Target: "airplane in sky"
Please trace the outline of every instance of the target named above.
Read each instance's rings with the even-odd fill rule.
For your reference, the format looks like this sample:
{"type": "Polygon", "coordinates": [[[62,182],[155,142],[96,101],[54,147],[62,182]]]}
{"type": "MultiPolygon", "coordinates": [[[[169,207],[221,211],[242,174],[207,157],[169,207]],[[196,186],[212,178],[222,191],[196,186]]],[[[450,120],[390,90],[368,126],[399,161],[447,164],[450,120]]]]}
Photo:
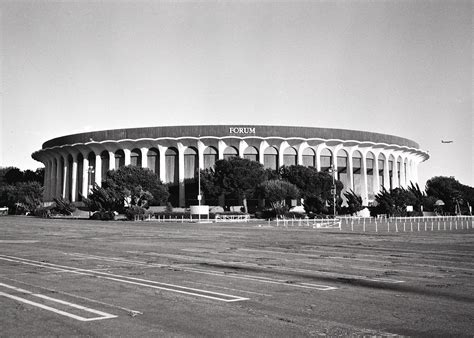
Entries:
{"type": "Polygon", "coordinates": [[[454,142],[451,140],[441,140],[441,143],[447,144],[452,143],[454,142]]]}

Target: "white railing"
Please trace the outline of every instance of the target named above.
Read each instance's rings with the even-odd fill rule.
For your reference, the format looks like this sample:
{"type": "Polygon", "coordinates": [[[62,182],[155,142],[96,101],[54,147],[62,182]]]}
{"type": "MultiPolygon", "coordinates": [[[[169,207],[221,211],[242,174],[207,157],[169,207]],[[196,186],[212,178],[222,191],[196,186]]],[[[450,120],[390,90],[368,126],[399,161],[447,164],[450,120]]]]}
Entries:
{"type": "Polygon", "coordinates": [[[216,215],[215,218],[215,222],[247,222],[250,220],[250,216],[248,215],[216,215]]]}
{"type": "MultiPolygon", "coordinates": [[[[308,218],[301,219],[291,218],[292,219],[282,218],[284,219],[276,218],[276,226],[279,227],[281,226],[286,227],[311,227],[315,229],[333,229],[335,228],[341,230],[341,226],[342,224],[341,219],[335,218],[319,218],[321,219],[316,218],[312,219],[308,218]]],[[[270,225],[272,221],[268,221],[270,225]]]]}
{"type": "Polygon", "coordinates": [[[393,217],[380,219],[376,218],[342,217],[343,226],[348,228],[352,231],[359,231],[368,232],[372,231],[379,232],[408,232],[431,231],[443,231],[466,230],[472,230],[474,225],[474,216],[425,216],[421,217],[415,216],[410,217],[393,217]]]}

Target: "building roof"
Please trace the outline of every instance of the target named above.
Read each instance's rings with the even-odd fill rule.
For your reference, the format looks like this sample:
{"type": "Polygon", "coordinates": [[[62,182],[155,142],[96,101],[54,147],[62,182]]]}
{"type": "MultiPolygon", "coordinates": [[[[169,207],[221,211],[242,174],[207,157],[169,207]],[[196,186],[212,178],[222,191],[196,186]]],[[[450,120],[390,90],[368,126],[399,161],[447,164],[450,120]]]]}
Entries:
{"type": "Polygon", "coordinates": [[[197,125],[191,126],[169,126],[136,128],[105,130],[68,135],[52,139],[47,141],[43,144],[42,149],[78,144],[82,144],[95,142],[147,139],[156,139],[171,138],[175,139],[186,138],[198,138],[213,137],[222,138],[226,137],[245,138],[260,138],[264,139],[273,138],[281,138],[286,139],[290,138],[306,140],[316,139],[325,140],[366,142],[380,144],[394,145],[411,148],[418,149],[419,147],[418,143],[408,139],[396,136],[371,132],[354,130],[310,127],[282,126],[260,125],[197,125]]]}

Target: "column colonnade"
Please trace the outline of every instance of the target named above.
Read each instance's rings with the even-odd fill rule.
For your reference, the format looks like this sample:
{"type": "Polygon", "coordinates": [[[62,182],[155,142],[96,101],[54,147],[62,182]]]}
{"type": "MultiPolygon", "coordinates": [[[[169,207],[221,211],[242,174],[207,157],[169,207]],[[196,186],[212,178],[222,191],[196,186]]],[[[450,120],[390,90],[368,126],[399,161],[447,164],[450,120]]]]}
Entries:
{"type": "Polygon", "coordinates": [[[192,137],[184,139],[172,138],[152,140],[94,142],[43,149],[36,154],[37,159],[45,164],[45,186],[44,197],[45,201],[52,201],[54,197],[62,197],[74,202],[80,201],[81,196],[87,196],[94,182],[100,186],[105,178],[102,161],[108,160],[108,170],[116,169],[122,165],[130,165],[132,151],[137,150],[134,156],[140,156],[136,164],[146,169],[149,164],[151,149],[156,149],[158,154],[152,163],[159,163],[149,170],[157,171],[162,182],[167,183],[179,184],[179,207],[186,204],[184,179],[190,168],[186,167],[185,152],[189,147],[195,151],[194,163],[196,168],[205,169],[205,150],[210,147],[214,148],[216,155],[214,160],[223,159],[227,149],[232,146],[239,157],[243,157],[247,149],[253,148],[252,153],[257,152],[256,159],[265,166],[273,165],[273,170],[289,164],[304,165],[303,154],[306,150],[307,163],[311,163],[319,171],[328,169],[321,164],[321,153],[325,148],[331,152],[331,164],[340,178],[344,177],[345,191],[353,190],[361,195],[364,203],[368,203],[383,187],[388,190],[392,188],[409,186],[410,182],[418,183],[417,167],[425,158],[415,149],[393,145],[387,146],[374,143],[352,141],[348,142],[330,140],[291,138],[259,138],[255,137],[237,138],[192,137]],[[361,167],[354,167],[355,152],[361,167]],[[177,175],[172,175],[167,171],[176,169],[177,175]],[[123,152],[123,163],[118,152],[123,152]],[[171,176],[174,182],[168,181],[171,176]]]}

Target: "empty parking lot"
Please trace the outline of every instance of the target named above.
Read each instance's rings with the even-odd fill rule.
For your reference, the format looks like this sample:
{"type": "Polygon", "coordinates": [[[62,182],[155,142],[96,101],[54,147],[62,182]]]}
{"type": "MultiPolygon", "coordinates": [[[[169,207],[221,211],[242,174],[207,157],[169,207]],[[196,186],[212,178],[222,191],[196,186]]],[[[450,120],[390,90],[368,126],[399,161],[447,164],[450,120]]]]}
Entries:
{"type": "Polygon", "coordinates": [[[472,276],[474,268],[473,230],[464,226],[445,230],[437,224],[427,231],[409,231],[408,225],[385,232],[386,224],[379,224],[381,231],[362,232],[362,224],[345,223],[342,230],[271,224],[265,222],[212,224],[137,222],[107,222],[79,220],[58,220],[8,216],[0,218],[0,302],[2,309],[0,323],[2,336],[28,335],[215,336],[297,336],[362,334],[443,335],[472,335],[474,326],[472,310],[474,301],[472,276]]]}

